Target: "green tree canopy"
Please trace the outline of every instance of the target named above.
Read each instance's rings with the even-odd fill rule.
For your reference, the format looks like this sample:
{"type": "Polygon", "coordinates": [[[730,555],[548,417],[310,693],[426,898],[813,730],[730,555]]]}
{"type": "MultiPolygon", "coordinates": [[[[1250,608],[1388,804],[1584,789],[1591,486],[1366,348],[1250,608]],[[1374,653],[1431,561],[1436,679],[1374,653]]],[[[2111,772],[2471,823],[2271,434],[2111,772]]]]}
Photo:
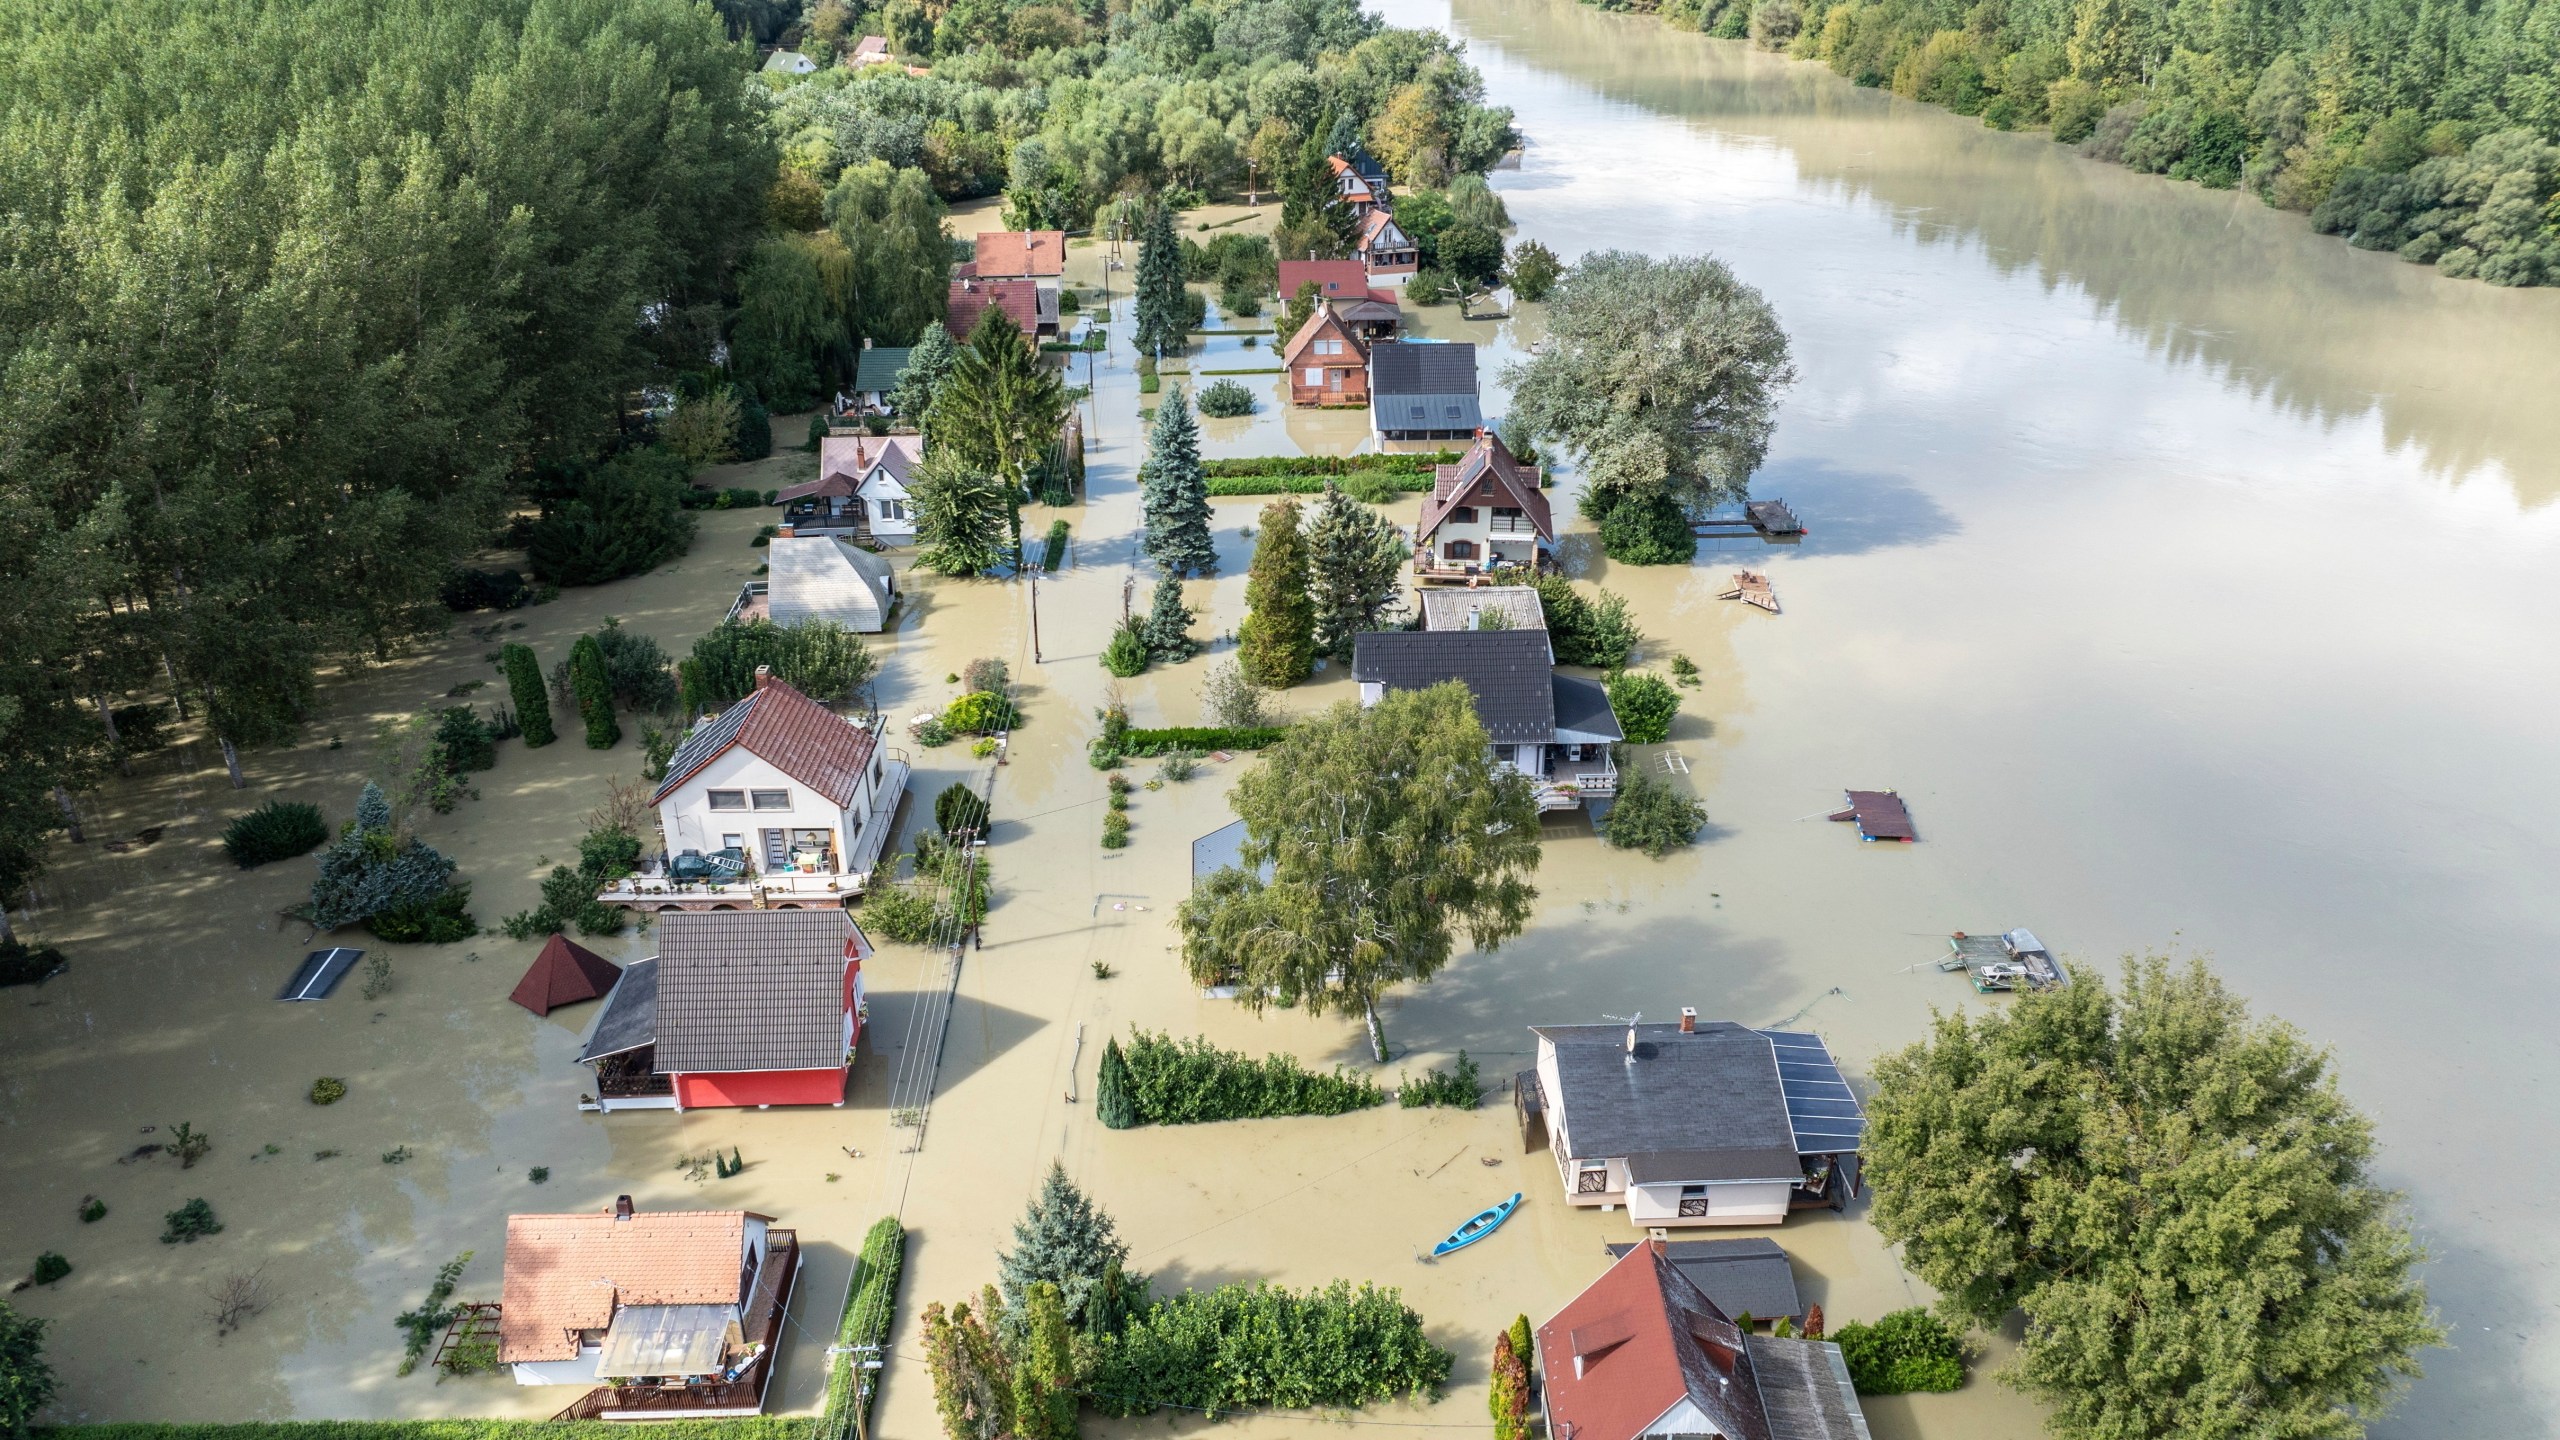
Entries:
{"type": "Polygon", "coordinates": [[[998,1255],[1000,1288],[1008,1300],[1005,1327],[1010,1334],[1025,1319],[1023,1303],[1036,1285],[1053,1284],[1059,1288],[1065,1322],[1080,1329],[1115,1328],[1133,1304],[1144,1302],[1146,1281],[1126,1271],[1130,1249],[1117,1233],[1115,1222],[1075,1184],[1060,1164],[1053,1163],[1038,1192],[1013,1230],[1013,1246],[998,1255]]]}
{"type": "Polygon", "coordinates": [[[1185,300],[1183,263],[1174,231],[1171,209],[1160,204],[1150,212],[1142,235],[1135,279],[1135,345],[1141,353],[1159,356],[1182,351],[1186,343],[1189,317],[1185,300]]]}
{"type": "Polygon", "coordinates": [[[892,410],[903,420],[921,425],[957,361],[957,347],[940,319],[928,323],[912,348],[889,399],[892,410]]]}
{"type": "Polygon", "coordinates": [[[56,1379],[41,1350],[45,1319],[17,1314],[5,1301],[0,1301],[0,1436],[12,1440],[25,1440],[33,1433],[36,1416],[55,1394],[56,1379]]]}
{"type": "Polygon", "coordinates": [[[1200,458],[1198,428],[1185,395],[1178,386],[1165,392],[1149,434],[1149,453],[1140,473],[1145,531],[1141,543],[1146,555],[1164,574],[1180,577],[1214,574],[1217,554],[1209,526],[1211,514],[1205,469],[1200,458]]]}
{"type": "Polygon", "coordinates": [[[1314,613],[1313,641],[1318,653],[1348,662],[1357,633],[1380,629],[1402,605],[1399,581],[1409,553],[1398,529],[1370,507],[1350,499],[1330,477],[1306,531],[1309,554],[1310,596],[1314,613]]]}
{"type": "Polygon", "coordinates": [[[1796,378],[1785,335],[1766,299],[1712,257],[1653,257],[1610,250],[1587,256],[1563,275],[1549,304],[1550,349],[1504,372],[1513,389],[1512,419],[1534,436],[1559,442],[1579,455],[1586,480],[1584,511],[1597,519],[1627,500],[1663,497],[1691,512],[1743,496],[1770,443],[1777,398],[1796,378]]]}
{"type": "Polygon", "coordinates": [[[1229,799],[1248,829],[1240,865],[1210,876],[1178,909],[1186,967],[1198,983],[1237,983],[1240,1002],[1257,1013],[1272,1003],[1302,1004],[1309,1013],[1363,1016],[1378,1060],[1388,1058],[1378,999],[1391,985],[1430,980],[1451,960],[1461,934],[1479,950],[1493,950],[1525,929],[1537,892],[1530,880],[1541,854],[1537,808],[1525,776],[1495,767],[1468,688],[1452,681],[1427,690],[1390,693],[1372,707],[1346,701],[1293,726],[1238,783],[1229,799]]]}
{"type": "Polygon", "coordinates": [[[1281,689],[1308,678],[1315,656],[1317,615],[1312,593],[1309,549],[1299,504],[1286,496],[1266,506],[1260,516],[1261,529],[1246,586],[1247,616],[1238,628],[1239,660],[1253,683],[1281,689]]]}
{"type": "Polygon", "coordinates": [[[852,339],[893,346],[913,344],[929,324],[943,319],[947,310],[950,255],[944,207],[923,172],[874,160],[845,167],[827,197],[825,214],[847,257],[851,279],[849,325],[852,339]]]}
{"type": "Polygon", "coordinates": [[[991,475],[1007,493],[1006,515],[1017,569],[1021,562],[1020,503],[1033,471],[1057,449],[1069,407],[1059,375],[1041,362],[1031,343],[1000,306],[986,306],[966,343],[959,347],[949,375],[938,391],[929,425],[936,444],[952,452],[959,465],[991,475]]]}
{"type": "Polygon", "coordinates": [[[909,485],[918,532],[917,563],[945,576],[981,575],[1007,562],[1010,519],[1015,502],[1009,499],[1005,485],[990,473],[964,463],[953,448],[933,450],[917,469],[909,485]]]}
{"type": "Polygon", "coordinates": [[[753,691],[758,667],[769,667],[774,676],[824,704],[849,700],[876,672],[878,662],[861,637],[834,621],[810,617],[785,626],[758,618],[726,621],[696,638],[687,661],[680,668],[680,705],[689,715],[720,710],[753,691]]]}
{"type": "Polygon", "coordinates": [[[2050,1404],[2050,1426],[2067,1440],[2357,1437],[2418,1371],[2417,1351],[2444,1342],[2414,1272],[2423,1255],[2404,1228],[2398,1197],[2371,1180],[2372,1127],[2341,1095],[2326,1056],[2284,1023],[2258,1020],[2197,960],[2177,968],[2157,956],[2127,963],[2119,989],[2075,966],[2070,986],[2024,995],[2003,1010],[1938,1016],[1929,1038],[1878,1062],[1865,1150],[1877,1228],[1952,1313],[1990,1327],[2023,1310],[2026,1338],[2005,1379],[2050,1404]]]}

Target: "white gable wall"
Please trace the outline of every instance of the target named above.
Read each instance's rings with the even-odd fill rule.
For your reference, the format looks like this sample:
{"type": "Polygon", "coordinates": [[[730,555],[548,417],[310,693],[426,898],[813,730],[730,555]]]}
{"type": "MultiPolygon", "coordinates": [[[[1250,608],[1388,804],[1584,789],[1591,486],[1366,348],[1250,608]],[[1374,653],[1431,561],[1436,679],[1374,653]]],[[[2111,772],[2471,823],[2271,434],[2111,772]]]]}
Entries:
{"type": "Polygon", "coordinates": [[[849,852],[876,798],[881,758],[875,749],[871,770],[865,773],[851,808],[840,808],[822,794],[741,747],[732,746],[668,796],[659,807],[665,847],[671,856],[689,849],[708,852],[724,847],[726,836],[737,835],[759,872],[772,869],[769,831],[783,831],[784,853],[787,857],[796,831],[823,831],[839,863],[849,852]],[[752,809],[753,790],[786,789],[791,803],[785,810],[752,809]],[[750,809],[711,809],[708,793],[713,790],[747,791],[750,809]]]}
{"type": "Polygon", "coordinates": [[[875,466],[864,478],[858,493],[865,510],[869,527],[873,534],[888,539],[911,539],[917,534],[910,491],[885,467],[875,466]]]}

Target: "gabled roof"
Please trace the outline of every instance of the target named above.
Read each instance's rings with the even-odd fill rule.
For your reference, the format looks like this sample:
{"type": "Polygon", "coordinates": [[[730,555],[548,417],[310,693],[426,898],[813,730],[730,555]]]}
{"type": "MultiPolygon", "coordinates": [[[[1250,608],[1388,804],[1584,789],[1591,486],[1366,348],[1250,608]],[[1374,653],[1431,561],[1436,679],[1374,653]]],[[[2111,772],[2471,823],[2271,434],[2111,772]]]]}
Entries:
{"type": "Polygon", "coordinates": [[[891,59],[887,38],[879,35],[866,35],[856,44],[848,58],[849,63],[871,63],[884,62],[891,59]]]}
{"type": "Polygon", "coordinates": [[[1283,299],[1293,299],[1303,285],[1313,283],[1318,286],[1320,295],[1328,299],[1363,299],[1371,297],[1365,268],[1358,260],[1285,260],[1278,263],[1278,290],[1283,299]]]}
{"type": "Polygon", "coordinates": [[[1556,538],[1551,509],[1534,468],[1518,462],[1493,432],[1481,430],[1457,464],[1435,467],[1435,484],[1431,496],[1424,501],[1417,529],[1418,538],[1426,541],[1458,506],[1506,506],[1521,509],[1543,539],[1552,544],[1556,538]]]}
{"type": "Polygon", "coordinates": [[[1388,395],[1438,395],[1462,392],[1472,398],[1477,391],[1476,346],[1470,342],[1388,341],[1373,347],[1371,364],[1373,393],[1388,395]]]}
{"type": "Polygon", "coordinates": [[[697,728],[679,745],[651,802],[658,805],[714,759],[734,746],[748,751],[842,806],[852,803],[877,741],[872,732],[843,719],[781,680],[762,674],[755,690],[697,728]]]}
{"type": "Polygon", "coordinates": [[[1389,183],[1389,176],[1384,166],[1355,141],[1345,152],[1328,157],[1333,171],[1338,175],[1347,170],[1354,171],[1375,190],[1383,193],[1389,183]]]}
{"type": "Polygon", "coordinates": [[[500,1316],[499,1361],[508,1364],[574,1359],[579,1351],[579,1331],[606,1328],[619,1305],[736,1304],[742,1302],[747,1211],[644,1211],[618,1219],[613,1211],[511,1215],[507,1221],[500,1316]]]}
{"type": "Polygon", "coordinates": [[[1474,696],[1478,716],[1493,744],[1542,743],[1553,737],[1556,721],[1549,636],[1543,629],[1526,630],[1367,632],[1355,636],[1354,675],[1360,683],[1379,683],[1389,690],[1420,690],[1452,679],[1465,682],[1474,696]]]}
{"type": "Polygon", "coordinates": [[[1387,248],[1392,249],[1412,248],[1414,242],[1394,220],[1390,212],[1382,208],[1370,212],[1363,219],[1359,245],[1365,249],[1387,248]]]}
{"type": "Polygon", "coordinates": [[[826,619],[858,633],[876,633],[885,627],[893,588],[893,572],[884,558],[832,535],[796,536],[772,537],[768,548],[767,615],[777,626],[826,619]]]}
{"type": "MultiPolygon", "coordinates": [[[[911,461],[920,459],[924,441],[920,434],[910,432],[876,436],[863,432],[829,433],[820,440],[819,469],[821,477],[836,473],[848,473],[858,478],[891,451],[901,452],[911,461]]],[[[794,491],[785,491],[777,500],[793,499],[794,491]]]]}
{"type": "Polygon", "coordinates": [[[862,949],[858,932],[842,909],[670,912],[657,917],[661,965],[654,1069],[664,1074],[837,1068],[844,1063],[845,966],[862,949]]]}
{"type": "Polygon", "coordinates": [[[1551,676],[1555,708],[1555,736],[1558,742],[1573,744],[1603,744],[1621,741],[1626,737],[1607,695],[1606,687],[1597,681],[1558,673],[1551,676]]]}
{"type": "Polygon", "coordinates": [[[654,956],[624,967],[583,1045],[578,1063],[587,1064],[654,1043],[656,1032],[657,979],[658,961],[654,956]]]}
{"type": "Polygon", "coordinates": [[[1328,302],[1320,302],[1316,310],[1287,343],[1284,349],[1284,365],[1295,366],[1308,345],[1319,338],[1335,338],[1348,342],[1341,355],[1317,357],[1319,363],[1347,368],[1355,362],[1365,364],[1371,347],[1328,302]]]}
{"type": "MultiPolygon", "coordinates": [[[[1669,1261],[1701,1291],[1719,1311],[1729,1317],[1749,1315],[1760,1322],[1786,1317],[1799,1320],[1806,1312],[1786,1252],[1773,1239],[1668,1240],[1669,1261]]],[[[1614,1243],[1605,1247],[1613,1260],[1639,1247],[1636,1243],[1614,1243]]]]}
{"type": "Polygon", "coordinates": [[[1003,231],[983,232],[975,237],[975,274],[981,278],[998,279],[1016,277],[1056,278],[1064,274],[1064,233],[1060,229],[1022,232],[1003,231]]]}
{"type": "MultiPolygon", "coordinates": [[[[863,477],[864,488],[869,488],[876,479],[884,476],[893,481],[903,490],[911,479],[916,463],[906,450],[892,449],[883,452],[876,463],[863,477]]],[[[887,571],[886,561],[880,561],[881,572],[885,575],[887,571]]]]}
{"type": "Polygon", "coordinates": [[[539,1016],[547,1016],[553,1008],[597,998],[610,992],[621,977],[620,967],[557,932],[551,936],[508,998],[539,1016]]]}
{"type": "Polygon", "coordinates": [[[886,392],[895,388],[898,376],[908,363],[913,347],[874,347],[859,351],[853,389],[860,392],[886,392]]]}
{"type": "Polygon", "coordinates": [[[1647,1243],[1633,1248],[1537,1332],[1549,1424],[1574,1440],[1636,1440],[1669,1416],[1680,1433],[1721,1435],[1726,1440],[1866,1440],[1867,1432],[1835,1345],[1746,1335],[1678,1267],[1663,1244],[1647,1243]]]}
{"type": "Polygon", "coordinates": [[[983,311],[992,305],[1003,310],[1027,338],[1035,332],[1040,319],[1039,286],[1031,279],[984,279],[966,276],[953,279],[949,284],[947,328],[956,341],[968,337],[983,311]]]}
{"type": "Polygon", "coordinates": [[[1669,1023],[1634,1026],[1637,1044],[1631,1053],[1625,1044],[1630,1027],[1620,1023],[1529,1027],[1555,1048],[1557,1091],[1546,1098],[1570,1159],[1628,1158],[1637,1183],[1799,1179],[1803,1171],[1773,1045],[1766,1036],[1733,1022],[1701,1021],[1692,1035],[1669,1023]]]}

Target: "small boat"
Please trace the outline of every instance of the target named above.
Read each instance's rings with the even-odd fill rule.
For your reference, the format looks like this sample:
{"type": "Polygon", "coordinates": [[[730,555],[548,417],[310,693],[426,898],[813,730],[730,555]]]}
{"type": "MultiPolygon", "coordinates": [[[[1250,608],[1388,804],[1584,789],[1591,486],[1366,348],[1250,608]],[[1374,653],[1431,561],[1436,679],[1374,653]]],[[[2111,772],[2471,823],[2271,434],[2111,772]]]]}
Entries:
{"type": "Polygon", "coordinates": [[[1500,1227],[1521,1202],[1522,1194],[1515,1192],[1512,1196],[1496,1205],[1480,1212],[1462,1225],[1433,1249],[1434,1257],[1451,1253],[1484,1238],[1500,1227]]]}

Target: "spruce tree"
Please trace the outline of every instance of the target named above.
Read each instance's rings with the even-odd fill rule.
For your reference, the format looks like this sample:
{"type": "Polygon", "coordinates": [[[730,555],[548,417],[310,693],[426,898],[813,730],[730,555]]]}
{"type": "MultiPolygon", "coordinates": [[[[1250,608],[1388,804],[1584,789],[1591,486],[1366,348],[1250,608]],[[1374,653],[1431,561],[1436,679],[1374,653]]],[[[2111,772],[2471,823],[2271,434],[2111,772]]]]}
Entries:
{"type": "Polygon", "coordinates": [[[368,780],[361,789],[354,815],[356,834],[361,835],[390,831],[393,824],[393,812],[384,792],[378,783],[368,780]]]}
{"type": "Polygon", "coordinates": [[[899,371],[888,401],[897,418],[920,427],[957,359],[957,348],[942,320],[929,323],[911,350],[905,366],[899,371]]]}
{"type": "Polygon", "coordinates": [[[932,571],[949,576],[975,576],[994,568],[1006,559],[1009,506],[1001,481],[961,460],[955,451],[947,448],[931,452],[909,483],[919,541],[916,563],[932,571]]]}
{"type": "Polygon", "coordinates": [[[1211,514],[1205,471],[1200,459],[1198,429],[1185,395],[1177,386],[1166,393],[1150,432],[1149,455],[1142,469],[1143,550],[1163,574],[1180,578],[1215,573],[1216,553],[1209,526],[1211,514]]]}
{"type": "Polygon", "coordinates": [[[1018,1440],[1076,1440],[1078,1403],[1073,1335],[1065,1315],[1061,1288],[1044,1280],[1031,1286],[1025,1301],[1014,1367],[1013,1436],[1018,1440]]]}
{"type": "MultiPolygon", "coordinates": [[[[1061,1165],[1054,1163],[1038,1194],[1014,1228],[1014,1247],[999,1256],[999,1283],[1006,1300],[1002,1325],[1008,1337],[1019,1337],[1032,1287],[1044,1281],[1059,1287],[1068,1324],[1082,1324],[1090,1301],[1111,1271],[1125,1266],[1129,1247],[1117,1237],[1115,1223],[1072,1182],[1061,1165]]],[[[1134,1288],[1143,1289],[1143,1280],[1133,1280],[1134,1288]]]]}
{"type": "Polygon", "coordinates": [[[1142,238],[1135,282],[1136,348],[1143,354],[1158,356],[1182,350],[1188,326],[1184,296],[1184,269],[1170,209],[1159,204],[1149,216],[1142,238]]]}
{"type": "Polygon", "coordinates": [[[1262,529],[1245,589],[1249,613],[1240,630],[1239,659],[1247,677],[1257,684],[1281,689],[1304,680],[1311,672],[1315,649],[1315,607],[1310,595],[1309,553],[1296,500],[1283,498],[1264,508],[1261,518],[1262,529]]]}
{"type": "Polygon", "coordinates": [[[1155,588],[1151,610],[1145,622],[1144,641],[1151,660],[1161,664],[1179,663],[1192,657],[1199,647],[1187,631],[1195,613],[1183,603],[1181,582],[1169,575],[1160,578],[1155,588]]]}
{"type": "Polygon", "coordinates": [[[1401,606],[1399,580],[1407,552],[1398,531],[1370,507],[1349,498],[1330,478],[1308,529],[1310,589],[1315,618],[1314,641],[1317,653],[1349,660],[1357,633],[1383,628],[1385,618],[1401,606]]]}
{"type": "Polygon", "coordinates": [[[609,749],[619,742],[621,734],[613,713],[609,678],[602,651],[592,633],[578,638],[571,655],[571,685],[586,729],[586,744],[593,749],[609,749]]]}
{"type": "Polygon", "coordinates": [[[525,743],[529,749],[551,744],[556,738],[547,692],[536,656],[529,646],[511,642],[502,649],[502,664],[525,743]]]}
{"type": "Polygon", "coordinates": [[[1096,1116],[1108,1129],[1134,1129],[1139,1123],[1131,1090],[1132,1078],[1125,1056],[1115,1038],[1107,1039],[1099,1067],[1095,1092],[1096,1116]]]}

